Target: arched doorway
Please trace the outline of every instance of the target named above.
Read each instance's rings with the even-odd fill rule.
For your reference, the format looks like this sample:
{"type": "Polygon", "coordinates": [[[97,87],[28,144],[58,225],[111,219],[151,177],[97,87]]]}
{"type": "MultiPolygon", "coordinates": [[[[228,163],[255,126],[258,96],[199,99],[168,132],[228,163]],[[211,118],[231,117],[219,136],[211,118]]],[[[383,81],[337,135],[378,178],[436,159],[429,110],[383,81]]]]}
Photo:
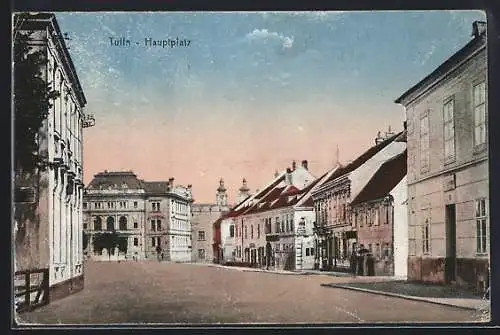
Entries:
{"type": "Polygon", "coordinates": [[[119,220],[119,230],[127,230],[127,218],[125,216],[121,216],[119,220]]]}
{"type": "Polygon", "coordinates": [[[109,216],[107,219],[106,224],[107,222],[107,230],[109,231],[113,231],[115,230],[114,223],[115,221],[113,217],[109,216]]]}

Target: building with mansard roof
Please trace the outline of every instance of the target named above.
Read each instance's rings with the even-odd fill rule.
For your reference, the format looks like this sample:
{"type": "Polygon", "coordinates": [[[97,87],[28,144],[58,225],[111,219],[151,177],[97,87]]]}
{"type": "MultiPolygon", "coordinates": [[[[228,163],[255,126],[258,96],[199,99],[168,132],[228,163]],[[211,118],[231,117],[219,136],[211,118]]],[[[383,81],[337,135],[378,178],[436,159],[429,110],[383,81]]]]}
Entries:
{"type": "Polygon", "coordinates": [[[144,181],[131,171],[124,171],[112,172],[105,171],[95,175],[85,190],[83,206],[84,219],[83,226],[85,236],[84,241],[85,254],[92,259],[101,260],[156,259],[159,251],[165,261],[191,262],[191,215],[192,189],[191,185],[185,186],[174,185],[174,178],[164,181],[144,181]],[[110,242],[110,236],[116,236],[114,241],[110,242]]]}

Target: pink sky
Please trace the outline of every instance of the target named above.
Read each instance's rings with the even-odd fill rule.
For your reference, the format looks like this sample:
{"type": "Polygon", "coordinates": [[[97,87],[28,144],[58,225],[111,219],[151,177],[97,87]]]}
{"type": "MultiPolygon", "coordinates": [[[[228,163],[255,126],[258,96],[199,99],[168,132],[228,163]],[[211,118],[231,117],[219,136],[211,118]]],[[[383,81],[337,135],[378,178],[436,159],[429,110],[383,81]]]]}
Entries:
{"type": "Polygon", "coordinates": [[[313,105],[317,113],[306,113],[313,106],[308,103],[302,105],[288,106],[278,114],[290,114],[290,118],[276,118],[271,115],[248,117],[253,114],[244,109],[231,113],[234,117],[228,118],[228,114],[205,107],[204,117],[190,118],[189,110],[203,107],[189,106],[170,121],[160,115],[153,118],[141,117],[139,113],[132,119],[113,114],[98,119],[95,127],[86,129],[84,135],[85,184],[89,183],[94,174],[106,170],[113,171],[132,170],[142,179],[154,181],[165,180],[174,176],[176,184],[192,184],[195,201],[201,203],[214,202],[219,179],[224,177],[230,203],[234,203],[242,178],[247,178],[250,190],[261,189],[272,179],[275,170],[284,171],[295,159],[298,165],[304,159],[308,159],[310,171],[318,177],[332,167],[336,159],[336,145],[340,147],[340,160],[344,163],[354,158],[372,145],[378,130],[385,130],[390,123],[394,131],[401,131],[404,114],[401,108],[395,104],[389,109],[368,105],[358,118],[355,109],[344,113],[341,108],[332,104],[319,104],[313,105]]]}

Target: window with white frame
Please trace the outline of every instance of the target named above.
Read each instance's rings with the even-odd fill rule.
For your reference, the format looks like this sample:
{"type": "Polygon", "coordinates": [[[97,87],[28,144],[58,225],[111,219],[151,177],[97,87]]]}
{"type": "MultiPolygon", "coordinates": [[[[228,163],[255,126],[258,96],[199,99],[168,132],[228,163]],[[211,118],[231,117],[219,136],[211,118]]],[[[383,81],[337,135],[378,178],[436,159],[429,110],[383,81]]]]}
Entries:
{"type": "Polygon", "coordinates": [[[481,82],[473,87],[473,97],[474,119],[474,146],[476,147],[482,145],[486,143],[486,86],[485,82],[481,82]]]}
{"type": "Polygon", "coordinates": [[[486,198],[476,200],[475,205],[476,233],[476,237],[477,253],[487,253],[487,219],[486,198]]]}
{"type": "Polygon", "coordinates": [[[445,161],[453,161],[455,157],[455,140],[454,117],[454,101],[455,100],[451,99],[444,103],[443,110],[444,137],[444,153],[445,161]]]}
{"type": "Polygon", "coordinates": [[[420,118],[420,164],[421,172],[427,172],[429,169],[429,159],[430,161],[429,152],[430,143],[429,134],[429,112],[427,112],[420,118]]]}
{"type": "Polygon", "coordinates": [[[424,254],[429,254],[430,252],[430,224],[428,219],[427,219],[424,224],[422,228],[422,249],[424,254]]]}

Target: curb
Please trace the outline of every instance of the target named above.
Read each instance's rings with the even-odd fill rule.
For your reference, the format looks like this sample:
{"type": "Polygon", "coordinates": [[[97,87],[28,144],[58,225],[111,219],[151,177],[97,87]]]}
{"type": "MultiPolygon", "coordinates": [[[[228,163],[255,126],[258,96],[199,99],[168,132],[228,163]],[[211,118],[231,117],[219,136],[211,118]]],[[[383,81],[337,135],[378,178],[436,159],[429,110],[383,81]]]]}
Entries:
{"type": "Polygon", "coordinates": [[[463,306],[442,302],[434,301],[423,298],[413,296],[409,296],[393,293],[379,291],[348,286],[344,285],[336,284],[320,284],[320,286],[324,287],[337,288],[351,290],[361,292],[374,294],[386,296],[399,298],[407,300],[423,302],[439,305],[474,311],[480,310],[479,308],[463,306]]]}

